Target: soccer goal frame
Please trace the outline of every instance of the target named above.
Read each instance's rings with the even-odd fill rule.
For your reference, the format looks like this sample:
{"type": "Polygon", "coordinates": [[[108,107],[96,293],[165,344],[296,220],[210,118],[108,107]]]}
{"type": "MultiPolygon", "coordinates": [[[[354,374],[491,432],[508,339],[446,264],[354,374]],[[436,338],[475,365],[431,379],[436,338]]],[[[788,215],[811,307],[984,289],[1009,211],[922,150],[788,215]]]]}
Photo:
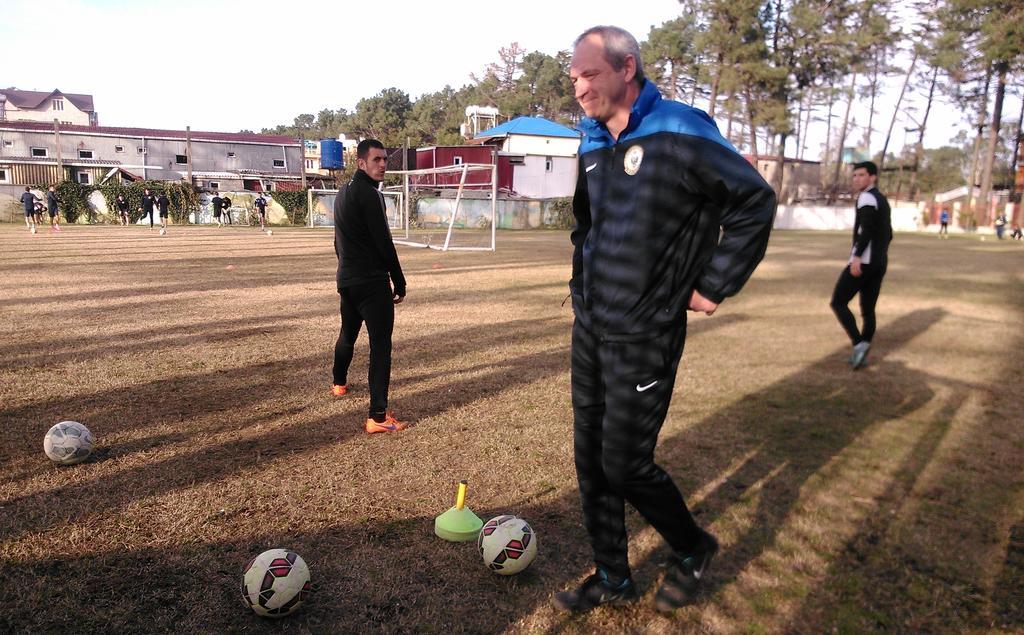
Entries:
{"type": "Polygon", "coordinates": [[[402,207],[400,216],[405,225],[400,229],[405,236],[394,237],[394,242],[398,244],[435,249],[442,251],[496,251],[497,203],[498,183],[497,164],[482,164],[465,163],[458,165],[423,169],[390,171],[389,174],[402,177],[402,185],[386,188],[383,193],[394,192],[401,194],[399,201],[402,207]],[[443,245],[439,247],[428,242],[417,241],[411,238],[410,225],[410,215],[411,190],[415,188],[452,189],[445,184],[439,186],[435,183],[421,183],[419,178],[434,175],[450,175],[459,174],[459,181],[453,207],[445,233],[443,245]],[[464,246],[453,244],[452,239],[462,206],[469,172],[486,171],[490,173],[488,182],[473,183],[474,186],[486,186],[490,188],[490,229],[489,246],[464,246]]]}
{"type": "MultiPolygon", "coordinates": [[[[333,201],[329,208],[323,212],[318,211],[316,202],[320,196],[332,196],[336,197],[340,190],[334,189],[325,189],[309,188],[307,192],[307,213],[306,226],[312,228],[333,228],[333,201]],[[323,221],[319,222],[322,217],[323,221]]],[[[403,219],[404,206],[402,200],[403,194],[399,192],[382,191],[381,193],[387,201],[394,201],[391,203],[385,202],[385,212],[387,216],[389,227],[392,231],[394,237],[394,231],[403,231],[407,224],[403,219]],[[393,209],[395,213],[389,213],[393,209]]]]}

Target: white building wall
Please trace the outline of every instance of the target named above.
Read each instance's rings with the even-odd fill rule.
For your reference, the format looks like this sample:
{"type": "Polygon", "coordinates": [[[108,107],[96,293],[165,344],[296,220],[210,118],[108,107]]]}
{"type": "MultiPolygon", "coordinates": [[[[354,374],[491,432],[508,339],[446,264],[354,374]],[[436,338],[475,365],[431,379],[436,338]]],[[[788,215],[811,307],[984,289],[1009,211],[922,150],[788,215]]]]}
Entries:
{"type": "Polygon", "coordinates": [[[63,99],[63,110],[52,110],[53,97],[44,102],[38,109],[26,110],[19,109],[8,101],[5,105],[5,115],[7,121],[28,121],[52,123],[55,118],[60,122],[86,126],[90,125],[89,113],[80,110],[68,99],[63,99]]]}
{"type": "Polygon", "coordinates": [[[576,157],[552,156],[552,172],[546,172],[546,156],[526,155],[523,165],[515,165],[513,172],[513,188],[518,195],[534,198],[548,198],[572,196],[575,188],[577,167],[576,157]]]}
{"type": "Polygon", "coordinates": [[[536,155],[562,157],[575,157],[580,144],[580,138],[545,137],[526,135],[512,135],[507,136],[502,148],[504,152],[528,155],[536,155]]]}

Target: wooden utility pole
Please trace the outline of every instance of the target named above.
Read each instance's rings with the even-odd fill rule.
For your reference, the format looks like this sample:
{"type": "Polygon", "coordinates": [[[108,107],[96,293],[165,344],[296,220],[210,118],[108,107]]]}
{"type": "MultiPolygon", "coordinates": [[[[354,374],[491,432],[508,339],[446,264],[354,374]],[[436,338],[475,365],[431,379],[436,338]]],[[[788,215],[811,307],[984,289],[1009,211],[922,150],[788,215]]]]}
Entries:
{"type": "Polygon", "coordinates": [[[67,180],[64,171],[60,138],[59,120],[55,118],[53,121],[56,152],[57,156],[58,172],[58,177],[59,181],[67,180]]]}
{"type": "Polygon", "coordinates": [[[300,135],[299,139],[300,143],[301,155],[300,159],[301,179],[301,186],[303,190],[307,189],[307,180],[305,166],[305,140],[304,135],[300,135]]]}

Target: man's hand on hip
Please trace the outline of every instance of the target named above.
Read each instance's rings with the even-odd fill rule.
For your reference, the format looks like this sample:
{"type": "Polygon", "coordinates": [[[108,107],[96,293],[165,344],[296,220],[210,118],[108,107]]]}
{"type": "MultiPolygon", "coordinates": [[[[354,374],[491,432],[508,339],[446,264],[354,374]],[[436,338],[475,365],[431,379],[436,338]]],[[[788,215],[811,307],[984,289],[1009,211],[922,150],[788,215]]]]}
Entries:
{"type": "Polygon", "coordinates": [[[703,312],[709,316],[713,314],[717,308],[718,304],[709,300],[703,296],[696,290],[693,290],[689,304],[689,310],[697,312],[703,312]]]}

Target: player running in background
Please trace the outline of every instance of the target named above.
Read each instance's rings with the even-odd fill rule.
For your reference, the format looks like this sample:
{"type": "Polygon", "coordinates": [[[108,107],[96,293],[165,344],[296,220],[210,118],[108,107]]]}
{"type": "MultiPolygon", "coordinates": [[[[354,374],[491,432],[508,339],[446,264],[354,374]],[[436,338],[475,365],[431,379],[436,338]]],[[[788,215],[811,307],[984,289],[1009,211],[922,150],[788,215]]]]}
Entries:
{"type": "Polygon", "coordinates": [[[156,198],[147,187],[141,199],[141,205],[139,209],[142,213],[144,218],[148,215],[151,229],[154,227],[154,209],[156,202],[156,198]]]}
{"type": "Polygon", "coordinates": [[[159,213],[161,228],[166,228],[169,211],[169,204],[170,202],[165,193],[160,193],[156,200],[156,203],[159,213]]]}
{"type": "Polygon", "coordinates": [[[254,202],[254,206],[257,212],[259,219],[261,231],[265,230],[267,201],[261,192],[254,202]]]}
{"type": "Polygon", "coordinates": [[[222,227],[223,225],[221,215],[222,217],[222,201],[218,191],[214,191],[214,195],[211,201],[212,212],[218,227],[222,227]]]}
{"type": "Polygon", "coordinates": [[[37,200],[36,196],[31,191],[30,187],[26,185],[25,190],[20,199],[23,205],[25,221],[28,229],[34,233],[36,225],[35,218],[35,207],[37,200]]]}
{"type": "Polygon", "coordinates": [[[232,202],[230,198],[225,195],[222,199],[222,203],[223,214],[226,219],[227,225],[232,225],[232,214],[231,210],[232,202]]]}
{"type": "Polygon", "coordinates": [[[129,204],[123,195],[119,194],[115,200],[114,204],[118,214],[122,226],[127,226],[129,223],[129,204]]]}
{"type": "Polygon", "coordinates": [[[58,202],[55,191],[55,185],[50,185],[46,195],[47,209],[51,225],[51,230],[59,232],[60,231],[58,206],[58,202]]]}

